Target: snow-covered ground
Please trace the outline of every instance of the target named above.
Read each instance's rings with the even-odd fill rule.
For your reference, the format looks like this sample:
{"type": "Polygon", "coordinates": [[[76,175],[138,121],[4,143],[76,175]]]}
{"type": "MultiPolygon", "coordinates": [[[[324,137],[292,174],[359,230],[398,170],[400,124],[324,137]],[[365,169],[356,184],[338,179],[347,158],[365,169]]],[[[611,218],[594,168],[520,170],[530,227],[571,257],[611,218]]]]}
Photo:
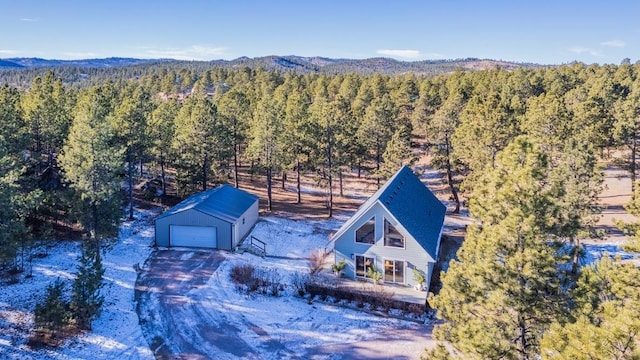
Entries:
{"type": "Polygon", "coordinates": [[[35,259],[33,265],[33,277],[27,278],[22,277],[18,284],[0,286],[0,359],[154,359],[142,334],[135,309],[134,296],[134,287],[137,275],[134,266],[145,261],[151,252],[154,238],[153,227],[149,225],[150,221],[157,213],[150,211],[136,211],[136,220],[124,223],[121,227],[119,240],[104,253],[103,262],[105,269],[103,294],[105,295],[105,302],[101,316],[93,324],[93,330],[70,340],[61,347],[53,349],[45,348],[37,350],[32,349],[26,345],[28,335],[33,326],[33,310],[37,302],[44,298],[45,288],[57,279],[66,280],[69,290],[76,271],[80,249],[78,242],[62,241],[50,250],[46,257],[35,259]]]}

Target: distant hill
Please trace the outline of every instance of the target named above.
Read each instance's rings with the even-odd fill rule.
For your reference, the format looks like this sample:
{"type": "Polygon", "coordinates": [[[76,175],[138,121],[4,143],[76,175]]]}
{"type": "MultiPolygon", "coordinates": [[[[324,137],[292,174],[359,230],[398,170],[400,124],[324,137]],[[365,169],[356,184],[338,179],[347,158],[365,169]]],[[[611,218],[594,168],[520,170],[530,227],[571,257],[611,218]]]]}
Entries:
{"type": "Polygon", "coordinates": [[[104,58],[106,59],[56,60],[51,60],[36,58],[18,58],[0,59],[0,68],[45,68],[68,67],[95,68],[111,68],[160,63],[182,65],[188,64],[206,67],[239,68],[247,67],[252,68],[260,68],[285,72],[292,71],[300,73],[320,73],[333,74],[354,72],[363,75],[378,73],[393,75],[408,73],[415,73],[421,75],[433,75],[452,72],[459,68],[475,71],[496,68],[511,70],[519,68],[537,68],[543,65],[471,58],[451,60],[428,60],[408,62],[385,58],[355,59],[336,59],[320,57],[305,57],[293,56],[268,56],[252,58],[242,57],[233,60],[195,61],[185,61],[166,59],[104,58]]]}
{"type": "Polygon", "coordinates": [[[19,64],[8,60],[4,60],[0,59],[0,68],[22,68],[23,66],[19,64]]]}
{"type": "Polygon", "coordinates": [[[351,59],[335,59],[319,57],[284,56],[267,56],[263,57],[251,58],[243,57],[229,61],[221,60],[211,61],[217,66],[237,68],[242,67],[256,68],[260,67],[268,70],[293,71],[304,73],[323,73],[332,74],[353,72],[365,75],[380,73],[392,75],[407,73],[413,73],[427,75],[432,75],[451,72],[459,68],[470,70],[485,70],[499,67],[506,70],[513,70],[519,68],[538,68],[544,66],[537,64],[512,62],[473,58],[450,60],[428,60],[409,62],[387,58],[351,59]]]}
{"type": "Polygon", "coordinates": [[[102,68],[119,67],[143,64],[173,61],[176,60],[158,59],[145,59],[125,58],[111,57],[113,58],[95,59],[62,60],[35,58],[16,58],[0,59],[0,68],[16,67],[29,68],[40,68],[44,67],[51,68],[67,66],[71,66],[93,68],[102,68]]]}

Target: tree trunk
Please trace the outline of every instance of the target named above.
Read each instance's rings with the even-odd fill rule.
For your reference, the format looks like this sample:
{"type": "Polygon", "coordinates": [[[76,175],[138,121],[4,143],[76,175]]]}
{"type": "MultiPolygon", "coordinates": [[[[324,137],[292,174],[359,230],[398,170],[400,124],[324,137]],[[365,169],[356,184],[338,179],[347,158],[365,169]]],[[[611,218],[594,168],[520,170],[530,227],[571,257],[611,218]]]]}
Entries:
{"type": "MultiPolygon", "coordinates": [[[[238,169],[238,147],[236,143],[234,143],[234,173],[235,187],[238,188],[239,188],[238,169]]],[[[235,138],[235,133],[234,136],[235,138]]]]}
{"type": "Polygon", "coordinates": [[[202,168],[202,191],[206,191],[207,189],[207,171],[208,159],[208,155],[205,155],[202,168]]]}
{"type": "Polygon", "coordinates": [[[297,192],[297,204],[300,204],[301,202],[301,175],[300,162],[299,158],[297,159],[296,160],[296,168],[297,178],[296,182],[297,192]]]}
{"type": "Polygon", "coordinates": [[[162,151],[161,150],[160,157],[161,177],[162,184],[162,188],[163,196],[166,196],[166,174],[164,164],[164,155],[162,151]]]}
{"type": "Polygon", "coordinates": [[[339,185],[340,197],[344,197],[343,180],[343,174],[341,168],[339,168],[338,171],[339,181],[339,185]]]}
{"type": "Polygon", "coordinates": [[[631,149],[630,170],[631,189],[632,199],[632,201],[635,196],[636,174],[636,156],[637,148],[635,136],[632,140],[631,149]]]}
{"type": "Polygon", "coordinates": [[[282,172],[282,190],[285,190],[285,186],[287,178],[287,174],[285,169],[283,169],[282,172]]]}
{"type": "Polygon", "coordinates": [[[379,144],[377,144],[376,147],[376,175],[377,187],[379,190],[381,180],[379,174],[381,159],[381,153],[379,144]]]}
{"type": "Polygon", "coordinates": [[[131,150],[127,148],[127,152],[128,172],[128,182],[129,190],[128,188],[129,202],[129,220],[133,220],[133,174],[134,168],[132,158],[131,150]]]}
{"type": "Polygon", "coordinates": [[[580,246],[579,239],[572,239],[572,242],[574,245],[573,253],[572,258],[572,268],[571,273],[575,275],[575,273],[576,275],[578,270],[579,254],[580,246]]]}
{"type": "Polygon", "coordinates": [[[332,178],[332,174],[330,170],[328,177],[329,194],[328,197],[328,211],[329,209],[328,217],[331,218],[333,214],[333,193],[332,178]]]}
{"type": "Polygon", "coordinates": [[[267,205],[268,211],[272,211],[272,169],[269,165],[266,170],[266,175],[267,195],[267,205]]]}
{"type": "Polygon", "coordinates": [[[459,198],[458,193],[454,185],[453,179],[452,168],[450,158],[450,145],[448,133],[445,137],[446,166],[447,180],[453,198],[455,203],[455,208],[453,212],[455,214],[459,214],[460,210],[460,202],[459,198]]]}

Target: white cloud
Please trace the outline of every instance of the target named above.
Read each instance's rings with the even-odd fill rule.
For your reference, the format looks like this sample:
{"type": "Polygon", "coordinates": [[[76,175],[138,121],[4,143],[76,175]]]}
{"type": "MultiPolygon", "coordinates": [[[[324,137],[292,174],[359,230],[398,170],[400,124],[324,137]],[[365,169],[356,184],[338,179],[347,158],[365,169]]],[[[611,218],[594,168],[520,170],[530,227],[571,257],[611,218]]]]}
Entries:
{"type": "Polygon", "coordinates": [[[419,50],[408,50],[388,49],[381,49],[376,51],[378,54],[387,56],[404,58],[415,59],[422,57],[419,50]]]}
{"type": "Polygon", "coordinates": [[[20,18],[20,21],[27,22],[37,22],[40,20],[36,18],[20,18]]]}
{"type": "Polygon", "coordinates": [[[20,52],[19,51],[15,50],[4,50],[0,49],[0,55],[16,55],[20,52]]]}
{"type": "Polygon", "coordinates": [[[600,44],[604,46],[615,47],[625,47],[626,45],[626,43],[624,41],[620,40],[609,40],[611,41],[607,41],[600,43],[600,44]]]}
{"type": "Polygon", "coordinates": [[[99,56],[95,53],[91,52],[64,52],[62,53],[65,57],[69,58],[78,59],[82,59],[95,58],[99,56]]]}
{"type": "Polygon", "coordinates": [[[222,47],[211,47],[198,45],[194,45],[184,48],[164,48],[144,47],[139,49],[144,52],[140,56],[152,58],[168,58],[180,60],[212,60],[226,56],[228,48],[222,47]]]}
{"type": "Polygon", "coordinates": [[[569,51],[580,54],[588,54],[596,57],[600,57],[603,56],[602,52],[594,49],[581,46],[575,46],[570,48],[569,47],[569,51]]]}

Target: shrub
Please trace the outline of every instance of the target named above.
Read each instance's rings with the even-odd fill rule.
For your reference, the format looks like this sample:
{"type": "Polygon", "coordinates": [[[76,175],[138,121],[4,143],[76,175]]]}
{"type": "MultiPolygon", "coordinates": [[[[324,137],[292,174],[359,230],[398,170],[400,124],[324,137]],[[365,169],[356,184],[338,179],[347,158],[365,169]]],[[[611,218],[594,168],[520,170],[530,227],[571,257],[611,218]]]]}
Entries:
{"type": "Polygon", "coordinates": [[[326,255],[323,249],[315,249],[310,253],[309,260],[309,272],[311,276],[315,276],[321,271],[326,255]]]}
{"type": "Polygon", "coordinates": [[[248,265],[238,265],[234,266],[231,270],[230,277],[233,282],[237,284],[243,285],[247,285],[253,280],[255,268],[251,265],[247,264],[248,265]]]}
{"type": "Polygon", "coordinates": [[[304,296],[307,291],[307,287],[309,282],[309,277],[308,275],[297,272],[291,274],[290,278],[292,286],[299,296],[304,296]]]}
{"type": "Polygon", "coordinates": [[[265,279],[264,283],[268,290],[268,294],[275,297],[279,296],[279,292],[281,287],[282,275],[275,269],[271,269],[265,272],[265,279]]]}
{"type": "Polygon", "coordinates": [[[341,259],[337,264],[333,264],[332,267],[332,271],[339,277],[344,269],[345,269],[346,265],[347,264],[345,259],[341,259]]]}
{"type": "Polygon", "coordinates": [[[70,324],[72,315],[69,309],[69,303],[63,299],[63,295],[65,284],[59,279],[46,288],[46,294],[44,302],[36,304],[35,311],[35,320],[36,332],[41,339],[58,339],[63,329],[70,324]]]}
{"type": "Polygon", "coordinates": [[[414,267],[413,270],[413,279],[416,283],[419,288],[422,290],[426,279],[425,274],[425,273],[416,267],[414,267]]]}
{"type": "Polygon", "coordinates": [[[368,268],[367,275],[368,278],[372,279],[373,283],[375,284],[379,284],[379,283],[382,279],[382,274],[378,269],[373,266],[372,266],[368,268]]]}

